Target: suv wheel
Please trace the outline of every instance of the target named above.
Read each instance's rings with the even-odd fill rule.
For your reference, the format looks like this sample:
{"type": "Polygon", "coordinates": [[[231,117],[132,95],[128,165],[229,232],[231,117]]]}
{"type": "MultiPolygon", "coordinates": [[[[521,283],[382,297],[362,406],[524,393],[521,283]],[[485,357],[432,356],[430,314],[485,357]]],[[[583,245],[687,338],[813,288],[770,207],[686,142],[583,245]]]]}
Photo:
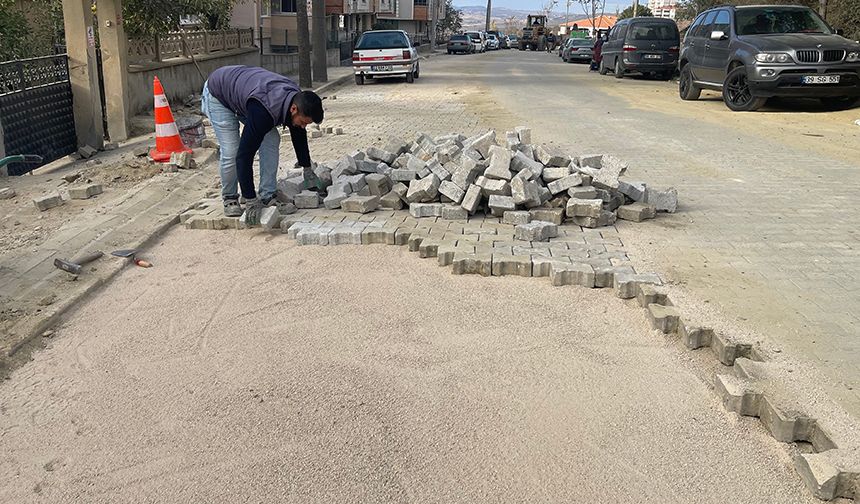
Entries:
{"type": "Polygon", "coordinates": [[[600,60],[602,61],[599,64],[599,74],[604,76],[607,75],[608,71],[608,70],[605,65],[604,60],[600,60]]]}
{"type": "Polygon", "coordinates": [[[738,66],[729,72],[723,84],[722,95],[726,106],[733,111],[754,111],[760,108],[766,102],[766,98],[755,97],[752,95],[747,77],[747,72],[746,68],[742,66],[738,66]]]}
{"type": "Polygon", "coordinates": [[[837,111],[838,110],[846,110],[854,107],[860,100],[858,97],[826,97],[820,99],[823,106],[829,110],[837,111]]]}
{"type": "Polygon", "coordinates": [[[616,58],[615,62],[614,71],[614,75],[616,79],[622,79],[624,76],[624,72],[620,59],[616,58]]]}
{"type": "Polygon", "coordinates": [[[685,65],[681,70],[679,82],[679,94],[681,99],[690,101],[699,99],[701,92],[701,88],[697,87],[693,81],[693,77],[689,65],[685,65]]]}

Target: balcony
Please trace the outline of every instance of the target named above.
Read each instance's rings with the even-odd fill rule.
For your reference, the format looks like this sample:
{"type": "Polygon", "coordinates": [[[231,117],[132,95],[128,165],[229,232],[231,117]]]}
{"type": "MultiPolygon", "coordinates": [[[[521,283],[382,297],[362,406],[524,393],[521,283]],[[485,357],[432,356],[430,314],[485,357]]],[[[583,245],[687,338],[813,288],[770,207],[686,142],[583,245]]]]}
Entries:
{"type": "Polygon", "coordinates": [[[325,0],[325,15],[339,15],[344,14],[345,9],[344,8],[345,0],[325,0]]]}

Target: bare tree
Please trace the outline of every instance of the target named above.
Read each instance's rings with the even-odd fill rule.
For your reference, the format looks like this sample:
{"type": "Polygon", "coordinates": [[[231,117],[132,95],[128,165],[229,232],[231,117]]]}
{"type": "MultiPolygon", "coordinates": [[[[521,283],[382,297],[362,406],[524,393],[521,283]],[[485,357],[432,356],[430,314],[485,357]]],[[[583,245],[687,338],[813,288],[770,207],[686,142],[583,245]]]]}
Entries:
{"type": "Polygon", "coordinates": [[[559,2],[559,0],[546,0],[542,5],[542,10],[543,14],[549,17],[555,7],[559,2]]]}
{"type": "Polygon", "coordinates": [[[297,22],[298,34],[299,56],[299,83],[302,88],[308,88],[312,87],[310,46],[309,22],[308,18],[307,3],[305,0],[299,0],[297,3],[297,22]]]}
{"type": "Polygon", "coordinates": [[[606,0],[578,0],[584,11],[585,15],[590,19],[587,21],[591,24],[592,28],[595,32],[599,27],[598,12],[601,19],[604,15],[605,11],[606,0]]]}
{"type": "Polygon", "coordinates": [[[504,20],[505,29],[507,34],[517,33],[521,26],[522,20],[517,16],[513,15],[508,17],[504,20]]]}
{"type": "MultiPolygon", "coordinates": [[[[313,0],[312,6],[313,38],[313,80],[317,82],[327,82],[327,47],[325,5],[325,0],[313,0]]],[[[305,0],[298,0],[301,3],[305,0]]]]}

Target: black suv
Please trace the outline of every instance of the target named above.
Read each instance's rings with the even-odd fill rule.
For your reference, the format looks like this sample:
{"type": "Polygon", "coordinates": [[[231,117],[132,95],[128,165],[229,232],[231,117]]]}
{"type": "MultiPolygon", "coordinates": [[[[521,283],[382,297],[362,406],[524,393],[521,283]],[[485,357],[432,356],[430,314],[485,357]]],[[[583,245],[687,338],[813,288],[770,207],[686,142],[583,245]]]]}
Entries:
{"type": "Polygon", "coordinates": [[[636,17],[622,20],[613,26],[607,39],[602,46],[602,58],[599,70],[600,74],[605,75],[612,70],[616,78],[623,78],[626,73],[638,72],[646,76],[656,75],[659,79],[670,80],[677,66],[679,52],[680,38],[677,26],[674,20],[650,17],[636,17]]]}
{"type": "Polygon", "coordinates": [[[760,108],[769,97],[780,96],[820,98],[825,105],[834,108],[846,108],[852,106],[860,96],[860,45],[841,36],[810,8],[797,6],[751,6],[747,7],[717,7],[701,13],[689,28],[682,44],[679,60],[680,80],[679,89],[680,97],[685,100],[696,100],[703,88],[721,91],[726,105],[733,111],[751,111],[760,108]]]}

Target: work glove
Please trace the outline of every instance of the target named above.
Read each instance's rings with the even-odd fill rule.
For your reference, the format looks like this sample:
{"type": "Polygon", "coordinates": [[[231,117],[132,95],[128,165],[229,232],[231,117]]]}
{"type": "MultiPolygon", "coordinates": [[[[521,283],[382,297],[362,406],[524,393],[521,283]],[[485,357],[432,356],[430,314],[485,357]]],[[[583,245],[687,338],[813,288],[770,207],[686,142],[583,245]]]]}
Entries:
{"type": "Polygon", "coordinates": [[[302,167],[303,170],[304,188],[308,190],[313,190],[318,192],[323,190],[322,184],[320,180],[314,172],[315,163],[311,163],[311,166],[306,167],[302,167]]]}
{"type": "Polygon", "coordinates": [[[244,216],[244,221],[247,226],[255,226],[260,224],[260,216],[261,212],[264,207],[259,198],[254,198],[252,199],[246,200],[244,216]]]}

